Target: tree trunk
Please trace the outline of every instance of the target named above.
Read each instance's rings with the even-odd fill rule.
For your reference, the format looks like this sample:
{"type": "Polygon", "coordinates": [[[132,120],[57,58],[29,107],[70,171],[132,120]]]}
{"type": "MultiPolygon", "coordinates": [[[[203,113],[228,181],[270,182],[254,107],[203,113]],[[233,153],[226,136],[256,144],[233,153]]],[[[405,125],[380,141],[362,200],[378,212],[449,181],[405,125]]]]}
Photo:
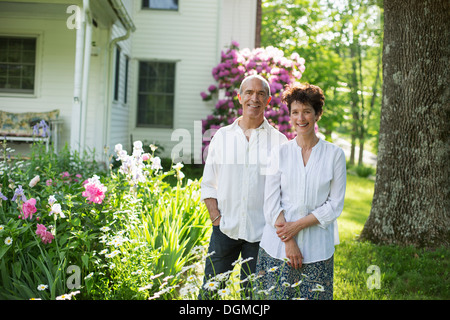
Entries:
{"type": "Polygon", "coordinates": [[[350,91],[350,100],[352,116],[351,148],[350,157],[349,163],[352,165],[355,164],[355,154],[356,140],[359,135],[358,131],[360,126],[359,103],[359,99],[358,90],[359,88],[358,83],[356,59],[356,44],[350,44],[350,54],[352,69],[350,76],[350,80],[348,84],[350,91]]]}
{"type": "Polygon", "coordinates": [[[261,33],[262,13],[262,0],[257,0],[257,10],[256,19],[255,38],[255,48],[257,48],[261,47],[261,33]]]}
{"type": "Polygon", "coordinates": [[[412,245],[419,247],[427,247],[450,246],[450,169],[450,148],[449,144],[450,128],[450,96],[448,71],[450,28],[449,18],[450,4],[449,0],[390,0],[384,2],[383,94],[380,129],[376,183],[371,212],[362,232],[361,239],[383,244],[412,245]]]}

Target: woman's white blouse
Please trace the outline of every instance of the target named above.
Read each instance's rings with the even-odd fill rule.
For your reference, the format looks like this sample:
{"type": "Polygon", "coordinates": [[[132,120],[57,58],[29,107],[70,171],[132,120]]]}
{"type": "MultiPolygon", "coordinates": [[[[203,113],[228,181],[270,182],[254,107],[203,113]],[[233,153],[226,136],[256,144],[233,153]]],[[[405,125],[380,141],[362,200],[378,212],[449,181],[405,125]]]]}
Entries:
{"type": "Polygon", "coordinates": [[[275,258],[282,259],[286,258],[285,245],[276,234],[275,221],[283,210],[286,221],[292,222],[312,213],[318,220],[320,224],[304,229],[295,237],[304,258],[303,263],[311,263],[328,259],[334,254],[335,245],[339,244],[339,239],[336,219],[340,216],[343,209],[346,185],[346,162],[343,150],[337,146],[321,139],[313,148],[306,166],[304,167],[301,149],[294,139],[273,150],[271,157],[271,166],[279,168],[275,174],[266,176],[264,212],[266,222],[260,246],[270,255],[275,258]]]}

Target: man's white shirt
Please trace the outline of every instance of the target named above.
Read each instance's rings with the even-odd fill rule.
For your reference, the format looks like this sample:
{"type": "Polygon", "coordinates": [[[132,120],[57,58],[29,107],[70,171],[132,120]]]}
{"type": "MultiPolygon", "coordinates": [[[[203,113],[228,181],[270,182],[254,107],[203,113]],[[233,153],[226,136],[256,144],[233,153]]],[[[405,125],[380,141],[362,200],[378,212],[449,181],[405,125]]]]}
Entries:
{"type": "Polygon", "coordinates": [[[277,147],[288,141],[286,136],[271,126],[265,118],[261,126],[251,131],[251,135],[248,141],[239,123],[240,117],[233,124],[219,129],[213,137],[209,146],[201,186],[201,199],[214,198],[218,200],[218,208],[221,215],[220,230],[229,237],[233,239],[241,239],[251,242],[257,242],[261,240],[265,223],[264,212],[264,192],[266,175],[278,173],[278,164],[269,160],[272,148],[277,147]]]}

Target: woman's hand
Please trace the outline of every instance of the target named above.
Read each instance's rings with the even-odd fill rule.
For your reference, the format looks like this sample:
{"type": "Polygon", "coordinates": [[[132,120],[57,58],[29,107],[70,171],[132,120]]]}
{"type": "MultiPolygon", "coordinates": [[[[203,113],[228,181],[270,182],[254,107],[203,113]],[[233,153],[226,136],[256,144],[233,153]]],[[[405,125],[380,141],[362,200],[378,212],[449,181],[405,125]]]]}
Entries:
{"type": "Polygon", "coordinates": [[[277,230],[276,232],[279,237],[280,237],[281,241],[286,242],[294,238],[301,229],[301,225],[300,225],[295,222],[285,222],[283,223],[279,223],[275,225],[277,230]]]}
{"type": "Polygon", "coordinates": [[[296,239],[291,239],[285,243],[286,256],[289,260],[288,264],[292,267],[292,268],[297,269],[302,267],[302,263],[303,257],[298,245],[295,240],[296,239]]]}

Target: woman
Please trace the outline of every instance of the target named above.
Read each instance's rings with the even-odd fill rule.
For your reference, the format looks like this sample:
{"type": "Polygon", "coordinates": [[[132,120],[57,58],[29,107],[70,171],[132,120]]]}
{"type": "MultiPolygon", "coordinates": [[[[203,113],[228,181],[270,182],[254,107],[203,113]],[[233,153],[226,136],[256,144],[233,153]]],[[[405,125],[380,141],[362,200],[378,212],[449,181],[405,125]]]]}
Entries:
{"type": "Polygon", "coordinates": [[[264,213],[266,221],[258,257],[257,270],[259,277],[259,291],[264,299],[333,299],[333,265],[334,245],[339,243],[336,220],[343,210],[346,182],[346,165],[344,151],[337,146],[321,139],[315,134],[315,126],[321,117],[325,98],[321,89],[315,85],[297,83],[287,87],[282,97],[289,109],[291,123],[297,134],[296,138],[282,145],[271,154],[272,167],[278,168],[276,174],[266,176],[264,213]]]}

